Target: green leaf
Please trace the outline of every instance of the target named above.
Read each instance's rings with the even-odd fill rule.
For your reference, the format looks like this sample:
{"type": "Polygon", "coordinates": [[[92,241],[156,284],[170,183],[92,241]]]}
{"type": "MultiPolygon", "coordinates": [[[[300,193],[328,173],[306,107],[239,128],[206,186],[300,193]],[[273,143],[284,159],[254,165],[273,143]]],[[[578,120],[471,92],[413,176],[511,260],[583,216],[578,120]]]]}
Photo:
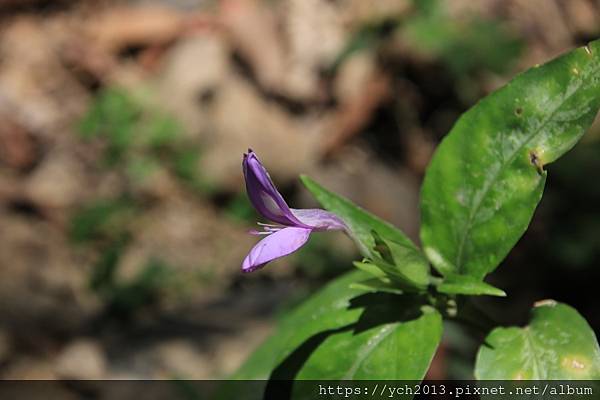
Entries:
{"type": "Polygon", "coordinates": [[[413,246],[407,246],[384,238],[375,231],[372,232],[375,243],[374,251],[378,253],[379,257],[374,257],[373,262],[377,265],[383,266],[388,265],[384,270],[392,278],[399,282],[402,287],[406,285],[420,289],[425,289],[430,282],[429,269],[429,265],[420,252],[416,251],[413,246]]]}
{"type": "Polygon", "coordinates": [[[326,189],[307,176],[302,175],[300,178],[306,187],[323,207],[343,219],[350,230],[350,234],[356,243],[361,253],[366,257],[377,257],[378,253],[374,250],[376,245],[373,235],[373,230],[383,237],[387,240],[403,247],[406,254],[410,253],[413,260],[422,259],[422,264],[427,265],[427,262],[425,258],[413,243],[404,233],[385,221],[366,211],[354,204],[349,200],[326,189]]]}
{"type": "Polygon", "coordinates": [[[352,264],[359,269],[368,273],[372,275],[377,279],[385,283],[390,283],[391,281],[386,272],[379,266],[374,264],[368,260],[364,260],[360,262],[356,261],[352,264]]]}
{"type": "Polygon", "coordinates": [[[527,71],[481,101],[462,116],[438,148],[427,171],[421,193],[421,238],[425,253],[438,271],[444,275],[454,274],[471,276],[480,280],[495,269],[525,231],[541,198],[546,178],[545,165],[557,159],[576,143],[593,121],[600,106],[600,41],[595,41],[586,47],[575,50],[544,65],[527,71]]]}
{"type": "Polygon", "coordinates": [[[487,295],[504,297],[507,295],[504,291],[468,275],[451,275],[453,274],[447,276],[445,280],[437,287],[438,292],[442,293],[451,294],[480,295],[487,295]]]}
{"type": "Polygon", "coordinates": [[[421,380],[426,372],[441,338],[442,322],[440,313],[425,304],[422,297],[414,295],[400,295],[385,293],[373,293],[370,288],[354,289],[350,285],[365,281],[370,275],[361,271],[356,271],[340,277],[304,303],[283,321],[275,333],[255,352],[235,375],[234,379],[329,379],[333,380],[348,379],[396,379],[421,380]]]}
{"type": "Polygon", "coordinates": [[[371,278],[366,280],[350,284],[350,288],[359,290],[364,291],[381,292],[385,292],[399,295],[403,294],[402,290],[391,284],[375,278],[371,278]]]}
{"type": "Polygon", "coordinates": [[[593,330],[575,309],[567,305],[547,300],[536,304],[530,324],[523,328],[514,327],[494,329],[488,336],[485,344],[481,347],[477,356],[475,372],[477,379],[486,380],[506,380],[521,379],[532,380],[560,380],[583,379],[591,380],[600,379],[600,349],[593,330]]]}
{"type": "Polygon", "coordinates": [[[419,251],[406,235],[392,225],[357,206],[347,199],[332,192],[326,189],[306,175],[299,177],[305,186],[325,209],[332,212],[343,219],[350,229],[362,253],[366,256],[370,256],[375,245],[375,241],[372,234],[373,230],[389,239],[408,247],[412,247],[417,251],[419,251]]]}

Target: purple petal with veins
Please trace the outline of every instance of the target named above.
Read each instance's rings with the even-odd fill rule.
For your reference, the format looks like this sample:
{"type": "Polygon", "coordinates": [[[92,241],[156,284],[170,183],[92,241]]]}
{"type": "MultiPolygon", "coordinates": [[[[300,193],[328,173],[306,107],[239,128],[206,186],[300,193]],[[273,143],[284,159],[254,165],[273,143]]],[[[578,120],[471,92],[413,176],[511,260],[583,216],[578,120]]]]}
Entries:
{"type": "Polygon", "coordinates": [[[291,254],[305,244],[310,236],[311,230],[309,229],[293,227],[287,227],[271,234],[259,242],[255,245],[242,263],[242,272],[252,272],[262,267],[267,263],[278,258],[291,254]]]}
{"type": "Polygon", "coordinates": [[[317,230],[343,230],[347,228],[344,222],[336,215],[330,212],[320,209],[290,209],[294,216],[304,224],[312,227],[317,230]]]}
{"type": "Polygon", "coordinates": [[[248,154],[244,154],[243,163],[242,162],[246,185],[247,193],[250,200],[254,207],[261,215],[270,220],[286,226],[301,226],[302,224],[292,213],[289,207],[274,185],[268,173],[261,163],[255,153],[250,150],[248,154]]]}
{"type": "Polygon", "coordinates": [[[264,217],[271,221],[276,222],[277,225],[258,223],[264,231],[253,230],[249,233],[256,235],[267,235],[250,252],[243,262],[242,267],[243,272],[250,272],[260,268],[270,261],[292,253],[305,244],[313,231],[338,230],[347,230],[347,227],[341,219],[333,213],[319,209],[290,209],[285,201],[274,185],[268,173],[254,152],[250,151],[244,155],[242,163],[248,197],[256,210],[264,217]]]}

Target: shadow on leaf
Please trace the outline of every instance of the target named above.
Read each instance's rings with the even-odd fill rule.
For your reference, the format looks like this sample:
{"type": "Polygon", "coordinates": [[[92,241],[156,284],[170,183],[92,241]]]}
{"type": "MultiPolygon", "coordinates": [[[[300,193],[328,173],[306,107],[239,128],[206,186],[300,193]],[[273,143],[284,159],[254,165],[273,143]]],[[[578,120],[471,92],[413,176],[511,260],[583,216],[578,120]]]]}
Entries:
{"type": "Polygon", "coordinates": [[[426,304],[426,299],[422,296],[410,294],[399,295],[379,292],[362,294],[350,300],[348,310],[363,309],[363,311],[355,322],[346,325],[338,328],[325,330],[315,334],[308,338],[285,358],[272,372],[267,383],[263,399],[286,399],[291,398],[293,385],[293,381],[311,356],[326,340],[335,335],[346,332],[351,331],[353,335],[358,335],[376,327],[389,324],[410,322],[419,318],[423,314],[422,306],[426,304]]]}

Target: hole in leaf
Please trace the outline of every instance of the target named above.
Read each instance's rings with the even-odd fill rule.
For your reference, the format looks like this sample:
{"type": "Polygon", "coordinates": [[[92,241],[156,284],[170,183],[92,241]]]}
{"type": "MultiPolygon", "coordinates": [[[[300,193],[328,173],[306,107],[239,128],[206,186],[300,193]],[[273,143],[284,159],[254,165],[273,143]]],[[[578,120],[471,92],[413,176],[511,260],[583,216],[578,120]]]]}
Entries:
{"type": "Polygon", "coordinates": [[[530,151],[529,156],[530,154],[530,161],[533,166],[535,166],[536,170],[537,170],[538,174],[542,175],[544,170],[543,169],[543,165],[537,154],[533,151],[530,151]]]}

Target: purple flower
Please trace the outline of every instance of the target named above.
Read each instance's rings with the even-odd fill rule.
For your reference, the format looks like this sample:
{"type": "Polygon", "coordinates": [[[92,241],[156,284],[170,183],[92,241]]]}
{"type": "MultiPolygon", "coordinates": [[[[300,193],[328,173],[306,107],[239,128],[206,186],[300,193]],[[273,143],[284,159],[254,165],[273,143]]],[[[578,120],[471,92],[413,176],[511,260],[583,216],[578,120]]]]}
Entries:
{"type": "Polygon", "coordinates": [[[334,214],[320,209],[291,209],[276,188],[267,172],[254,152],[249,149],[248,154],[244,154],[242,163],[248,197],[258,213],[275,224],[258,224],[263,227],[263,231],[251,231],[254,235],[268,235],[253,247],[242,263],[242,272],[251,272],[262,267],[272,260],[291,254],[305,244],[313,231],[338,230],[345,230],[346,226],[341,219],[334,214]]]}

